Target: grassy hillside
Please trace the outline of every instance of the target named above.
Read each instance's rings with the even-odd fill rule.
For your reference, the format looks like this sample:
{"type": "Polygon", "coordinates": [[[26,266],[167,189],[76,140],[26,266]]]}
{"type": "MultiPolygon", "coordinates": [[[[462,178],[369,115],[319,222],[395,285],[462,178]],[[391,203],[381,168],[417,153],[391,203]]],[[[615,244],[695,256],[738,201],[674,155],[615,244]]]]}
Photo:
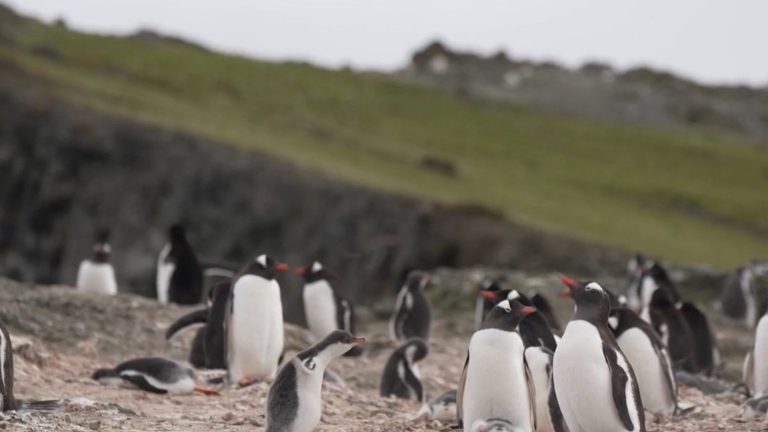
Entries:
{"type": "Polygon", "coordinates": [[[275,64],[209,52],[179,43],[88,35],[24,19],[9,19],[9,12],[0,10],[5,37],[0,37],[0,68],[14,68],[37,79],[43,91],[76,103],[126,117],[207,136],[245,148],[263,151],[362,185],[452,203],[474,203],[497,209],[515,221],[550,230],[681,261],[701,261],[730,266],[757,255],[768,255],[768,153],[732,137],[696,131],[651,129],[580,120],[517,107],[487,105],[383,77],[344,71],[331,71],[300,64],[275,64]],[[418,165],[424,155],[450,160],[457,168],[457,177],[447,177],[418,165]]]}

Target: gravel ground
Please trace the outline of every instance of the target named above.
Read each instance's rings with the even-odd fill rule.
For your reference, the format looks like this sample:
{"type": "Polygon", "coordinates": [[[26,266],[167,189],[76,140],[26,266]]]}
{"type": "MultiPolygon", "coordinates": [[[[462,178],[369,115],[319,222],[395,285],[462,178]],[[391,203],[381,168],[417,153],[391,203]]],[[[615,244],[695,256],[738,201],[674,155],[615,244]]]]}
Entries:
{"type": "MultiPolygon", "coordinates": [[[[150,300],[128,295],[106,298],[81,295],[66,287],[38,288],[0,280],[0,317],[10,328],[16,349],[16,396],[22,399],[62,399],[62,408],[51,412],[25,412],[0,415],[0,429],[18,431],[246,431],[263,430],[265,397],[269,386],[263,383],[242,389],[221,386],[221,396],[184,395],[162,396],[134,390],[100,386],[88,377],[93,370],[134,356],[161,355],[181,360],[186,359],[186,348],[193,332],[189,331],[168,343],[161,336],[169,323],[191,309],[173,306],[163,307],[150,300]]],[[[318,431],[448,431],[451,425],[417,424],[410,420],[420,406],[416,403],[379,398],[377,392],[381,370],[392,348],[387,341],[385,322],[379,320],[368,323],[360,333],[369,339],[367,355],[358,359],[340,358],[330,368],[346,380],[346,386],[325,385],[323,402],[323,421],[318,431]]],[[[681,403],[695,407],[683,415],[669,419],[648,417],[648,431],[767,431],[768,423],[764,420],[745,419],[742,414],[743,397],[734,391],[708,397],[694,388],[681,387],[681,403]]],[[[429,397],[455,387],[461,371],[471,324],[469,315],[460,315],[451,321],[437,310],[431,353],[420,365],[429,397]]],[[[734,352],[747,348],[742,346],[747,340],[742,329],[739,333],[718,335],[734,352]]],[[[737,360],[736,355],[729,362],[729,368],[735,369],[737,360]]],[[[297,346],[301,338],[290,337],[297,346]]]]}

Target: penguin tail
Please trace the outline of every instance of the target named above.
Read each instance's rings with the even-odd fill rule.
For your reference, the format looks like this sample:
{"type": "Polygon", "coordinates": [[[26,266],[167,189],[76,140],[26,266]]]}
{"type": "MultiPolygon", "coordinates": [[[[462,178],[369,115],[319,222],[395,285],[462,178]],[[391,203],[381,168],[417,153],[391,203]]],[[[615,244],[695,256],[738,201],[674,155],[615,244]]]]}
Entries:
{"type": "Polygon", "coordinates": [[[201,393],[207,396],[219,396],[220,394],[217,390],[210,388],[196,385],[193,390],[196,392],[201,393]]]}
{"type": "Polygon", "coordinates": [[[60,406],[60,400],[17,400],[17,409],[20,411],[52,411],[58,409],[60,406]]]}

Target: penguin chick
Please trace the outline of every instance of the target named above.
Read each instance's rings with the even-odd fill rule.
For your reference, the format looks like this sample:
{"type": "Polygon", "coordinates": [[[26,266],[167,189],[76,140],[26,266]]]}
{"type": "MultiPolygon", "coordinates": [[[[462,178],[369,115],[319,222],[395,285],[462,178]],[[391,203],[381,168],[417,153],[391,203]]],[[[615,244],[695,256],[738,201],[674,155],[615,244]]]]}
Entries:
{"type": "Polygon", "coordinates": [[[391,354],[385,366],[380,384],[380,395],[383,397],[395,397],[403,399],[413,399],[423,402],[424,398],[424,393],[418,369],[417,363],[426,357],[428,353],[428,347],[425,341],[419,338],[411,338],[409,341],[402,345],[391,354]]]}
{"type": "Polygon", "coordinates": [[[190,369],[168,359],[159,357],[148,357],[129,360],[119,364],[114,368],[108,368],[98,369],[92,374],[91,378],[104,385],[120,385],[133,386],[148,392],[160,394],[182,394],[194,392],[198,392],[208,395],[218,395],[217,391],[196,385],[194,381],[194,372],[190,369]]]}
{"type": "Polygon", "coordinates": [[[449,390],[425,404],[419,410],[413,420],[419,422],[437,421],[446,423],[456,421],[456,414],[457,390],[449,390]]]}
{"type": "Polygon", "coordinates": [[[336,330],[314,346],[300,353],[282,367],[268,391],[266,411],[266,432],[311,432],[320,423],[322,407],[321,392],[324,372],[329,363],[335,358],[341,356],[350,349],[363,343],[365,339],[356,337],[344,330],[336,330]]]}

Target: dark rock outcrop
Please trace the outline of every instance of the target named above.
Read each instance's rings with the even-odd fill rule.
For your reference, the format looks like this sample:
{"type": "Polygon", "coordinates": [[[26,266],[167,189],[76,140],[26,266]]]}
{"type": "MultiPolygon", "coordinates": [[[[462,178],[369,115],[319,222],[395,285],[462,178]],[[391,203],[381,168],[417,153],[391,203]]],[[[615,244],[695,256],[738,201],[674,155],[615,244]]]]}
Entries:
{"type": "MultiPolygon", "coordinates": [[[[154,296],[154,271],[157,254],[164,243],[166,227],[179,220],[187,226],[191,242],[201,256],[239,263],[263,251],[296,266],[318,257],[339,275],[342,286],[353,300],[369,302],[384,294],[393,294],[401,278],[413,268],[456,267],[483,264],[510,268],[576,270],[587,273],[623,269],[623,253],[513,225],[499,215],[476,207],[450,207],[353,186],[260,153],[245,151],[197,137],[129,122],[30,96],[20,99],[16,93],[0,91],[0,274],[17,279],[42,283],[73,283],[79,259],[88,255],[95,227],[111,227],[113,252],[120,289],[154,296]]],[[[298,298],[299,281],[286,276],[284,290],[289,298],[298,298]]]]}

